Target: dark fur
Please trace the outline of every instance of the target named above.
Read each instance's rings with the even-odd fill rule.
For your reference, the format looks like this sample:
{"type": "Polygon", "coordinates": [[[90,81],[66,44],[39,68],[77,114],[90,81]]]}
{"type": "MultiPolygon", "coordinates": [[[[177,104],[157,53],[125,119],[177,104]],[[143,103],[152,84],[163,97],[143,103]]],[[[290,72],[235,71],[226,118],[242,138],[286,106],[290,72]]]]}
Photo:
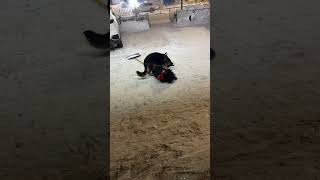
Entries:
{"type": "Polygon", "coordinates": [[[215,51],[211,48],[210,49],[210,60],[213,60],[214,59],[216,55],[215,51]]]}
{"type": "Polygon", "coordinates": [[[153,68],[152,73],[153,76],[157,78],[161,73],[164,70],[164,79],[161,80],[159,79],[161,82],[166,82],[171,83],[175,80],[177,80],[177,78],[173,72],[169,69],[165,69],[161,68],[160,66],[155,66],[157,67],[153,68]]]}
{"type": "Polygon", "coordinates": [[[88,31],[84,31],[83,33],[88,41],[89,41],[90,44],[96,48],[103,49],[107,49],[109,46],[109,33],[104,34],[100,34],[90,30],[86,30],[88,31]]]}
{"type": "Polygon", "coordinates": [[[167,55],[166,53],[164,54],[156,52],[149,54],[144,60],[144,72],[141,72],[137,71],[138,76],[143,77],[148,73],[152,72],[155,67],[159,66],[164,69],[166,69],[170,67],[170,66],[174,66],[174,65],[171,60],[167,55]]]}

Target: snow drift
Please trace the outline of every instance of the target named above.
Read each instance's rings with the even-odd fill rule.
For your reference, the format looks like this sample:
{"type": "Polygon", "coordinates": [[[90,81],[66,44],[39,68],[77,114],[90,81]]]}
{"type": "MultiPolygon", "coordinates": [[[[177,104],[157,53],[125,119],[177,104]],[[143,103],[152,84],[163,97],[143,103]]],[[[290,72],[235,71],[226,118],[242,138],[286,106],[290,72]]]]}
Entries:
{"type": "Polygon", "coordinates": [[[149,19],[147,15],[141,15],[137,16],[121,17],[119,18],[120,26],[120,31],[121,33],[126,32],[139,32],[144,31],[150,29],[149,19]]]}
{"type": "Polygon", "coordinates": [[[210,9],[208,6],[198,5],[196,6],[189,6],[182,10],[177,10],[174,12],[170,14],[170,18],[171,22],[180,26],[198,25],[201,24],[208,24],[210,21],[210,9]]]}

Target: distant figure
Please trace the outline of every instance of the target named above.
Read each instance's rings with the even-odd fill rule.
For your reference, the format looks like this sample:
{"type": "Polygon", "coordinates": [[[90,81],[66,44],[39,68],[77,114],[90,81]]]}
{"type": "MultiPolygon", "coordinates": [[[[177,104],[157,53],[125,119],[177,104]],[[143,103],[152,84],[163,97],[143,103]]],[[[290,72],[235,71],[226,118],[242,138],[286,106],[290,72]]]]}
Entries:
{"type": "Polygon", "coordinates": [[[211,48],[210,49],[210,60],[213,60],[214,59],[216,55],[215,51],[211,48]]]}

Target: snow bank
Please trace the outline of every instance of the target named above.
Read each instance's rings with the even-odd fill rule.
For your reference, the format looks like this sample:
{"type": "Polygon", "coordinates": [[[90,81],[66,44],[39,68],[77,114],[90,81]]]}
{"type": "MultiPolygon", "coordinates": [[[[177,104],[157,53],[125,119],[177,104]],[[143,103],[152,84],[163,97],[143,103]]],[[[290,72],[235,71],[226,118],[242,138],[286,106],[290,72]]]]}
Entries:
{"type": "Polygon", "coordinates": [[[119,19],[120,23],[120,31],[121,33],[126,32],[139,32],[147,30],[151,29],[150,28],[149,20],[148,16],[137,16],[139,17],[133,16],[129,16],[131,17],[122,17],[119,19]]]}
{"type": "Polygon", "coordinates": [[[201,24],[205,24],[210,22],[210,9],[208,8],[203,8],[203,9],[185,10],[178,10],[177,13],[177,19],[176,23],[179,25],[188,25],[201,24]]]}
{"type": "Polygon", "coordinates": [[[178,10],[173,13],[170,14],[170,18],[171,22],[180,26],[186,26],[193,25],[206,24],[210,23],[210,9],[208,6],[198,5],[199,6],[194,6],[186,7],[182,10],[178,10]]]}
{"type": "MultiPolygon", "coordinates": [[[[122,38],[124,47],[110,52],[110,128],[112,141],[110,147],[110,172],[111,176],[120,179],[151,179],[148,170],[142,173],[138,170],[158,166],[159,162],[170,165],[174,171],[186,166],[186,172],[206,172],[210,165],[209,157],[210,131],[210,62],[209,58],[210,32],[208,28],[200,26],[186,27],[177,27],[171,24],[155,24],[151,26],[150,30],[136,33],[123,33],[122,38]],[[166,52],[176,66],[170,67],[179,79],[171,84],[159,82],[155,77],[148,75],[144,78],[139,77],[135,72],[144,70],[143,65],[135,60],[127,60],[125,57],[138,52],[142,55],[138,59],[142,61],[151,52],[166,52]],[[174,148],[188,157],[188,161],[177,161],[175,153],[168,153],[159,148],[159,144],[170,145],[174,141],[174,148]],[[143,155],[151,152],[156,154],[155,158],[145,167],[141,162],[149,162],[149,157],[143,155]],[[125,164],[124,171],[120,173],[118,168],[120,164],[125,164]],[[137,154],[130,159],[130,163],[122,157],[128,157],[132,154],[137,154]],[[138,176],[131,172],[139,172],[138,176]],[[125,176],[130,173],[130,177],[125,176]]],[[[173,178],[167,176],[161,179],[177,179],[175,175],[173,178]]]]}
{"type": "Polygon", "coordinates": [[[132,34],[126,33],[122,34],[123,45],[124,47],[111,52],[110,55],[110,72],[111,112],[115,112],[119,110],[124,111],[134,110],[137,104],[142,105],[146,102],[155,106],[164,103],[164,101],[173,101],[177,102],[184,101],[180,104],[186,103],[188,97],[196,97],[203,98],[209,96],[210,78],[210,55],[209,51],[210,43],[210,31],[206,28],[201,26],[185,27],[182,28],[173,26],[171,24],[161,25],[152,25],[150,30],[132,34]],[[151,76],[147,76],[143,79],[136,75],[136,71],[144,71],[143,65],[134,60],[129,61],[124,57],[138,52],[141,54],[140,60],[143,61],[148,54],[155,52],[167,53],[175,65],[171,68],[178,78],[173,84],[161,83],[155,78],[151,76]]]}
{"type": "Polygon", "coordinates": [[[149,22],[145,20],[143,21],[129,21],[121,23],[120,28],[121,33],[126,32],[139,32],[147,30],[151,27],[149,27],[149,22]]]}

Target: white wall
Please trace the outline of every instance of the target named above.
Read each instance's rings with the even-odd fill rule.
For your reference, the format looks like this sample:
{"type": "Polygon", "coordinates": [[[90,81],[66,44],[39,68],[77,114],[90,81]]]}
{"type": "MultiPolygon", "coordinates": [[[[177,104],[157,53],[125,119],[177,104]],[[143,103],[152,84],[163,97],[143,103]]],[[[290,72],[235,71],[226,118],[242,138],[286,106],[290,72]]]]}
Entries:
{"type": "Polygon", "coordinates": [[[190,25],[205,24],[210,23],[210,9],[208,8],[201,8],[203,9],[185,10],[178,10],[176,11],[177,15],[176,19],[177,17],[176,23],[174,20],[173,22],[177,24],[178,25],[182,25],[182,26],[186,25],[186,26],[190,25]],[[191,18],[189,18],[190,16],[191,18]],[[189,20],[191,19],[191,21],[189,20]]]}
{"type": "Polygon", "coordinates": [[[111,0],[111,4],[118,4],[123,0],[111,0]]]}
{"type": "Polygon", "coordinates": [[[150,29],[149,22],[148,20],[138,20],[140,21],[133,20],[129,20],[131,21],[127,21],[121,22],[120,27],[120,31],[121,33],[126,32],[139,32],[143,31],[148,30],[150,29]]]}

